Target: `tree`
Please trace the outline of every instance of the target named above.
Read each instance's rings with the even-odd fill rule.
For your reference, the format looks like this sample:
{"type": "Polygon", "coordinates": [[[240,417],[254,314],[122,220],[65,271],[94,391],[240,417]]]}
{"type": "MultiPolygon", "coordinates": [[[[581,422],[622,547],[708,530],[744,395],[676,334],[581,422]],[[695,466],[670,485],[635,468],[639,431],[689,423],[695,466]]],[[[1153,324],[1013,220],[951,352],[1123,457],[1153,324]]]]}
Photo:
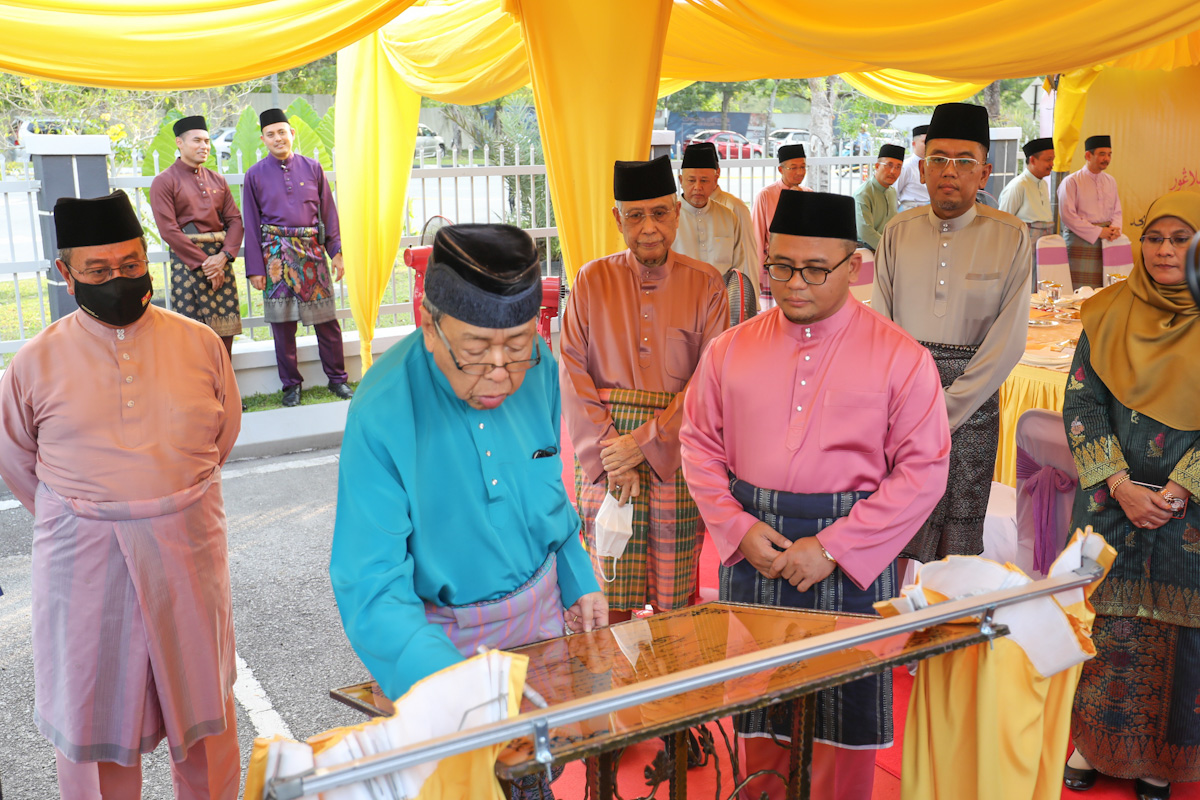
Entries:
{"type": "Polygon", "coordinates": [[[251,81],[229,86],[169,93],[165,92],[89,87],[0,73],[0,105],[6,118],[5,131],[11,131],[19,119],[52,119],[62,121],[69,131],[79,134],[107,134],[112,142],[116,160],[127,164],[133,149],[154,139],[164,118],[172,110],[179,116],[203,114],[214,129],[236,118],[246,103],[246,96],[263,82],[251,81]]]}

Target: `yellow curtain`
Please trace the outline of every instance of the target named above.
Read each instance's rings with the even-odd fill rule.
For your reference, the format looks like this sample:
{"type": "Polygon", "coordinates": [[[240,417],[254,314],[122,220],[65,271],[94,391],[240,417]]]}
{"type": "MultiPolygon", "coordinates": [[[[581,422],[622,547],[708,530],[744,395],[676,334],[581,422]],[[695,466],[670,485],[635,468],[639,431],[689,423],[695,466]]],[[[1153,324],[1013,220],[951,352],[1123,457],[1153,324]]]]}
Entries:
{"type": "Polygon", "coordinates": [[[883,102],[899,105],[935,105],[947,102],[959,102],[980,92],[988,84],[966,81],[954,81],[902,70],[885,69],[872,72],[844,73],[840,76],[848,83],[863,93],[883,102]]]}
{"type": "Polygon", "coordinates": [[[1073,169],[1076,150],[1080,140],[1088,92],[1101,71],[1110,68],[1147,71],[1154,70],[1174,70],[1190,66],[1200,65],[1200,30],[1119,58],[1107,63],[1070,71],[1061,75],[1056,95],[1054,127],[1055,155],[1054,170],[1069,171],[1073,169]]]}
{"type": "Polygon", "coordinates": [[[420,97],[404,84],[382,52],[379,32],[374,32],[338,53],[338,112],[336,116],[336,141],[346,144],[337,149],[337,188],[341,233],[351,310],[358,328],[363,373],[372,365],[372,345],[379,306],[391,277],[405,218],[405,200],[419,118],[420,97]]]}
{"type": "Polygon", "coordinates": [[[152,89],[183,89],[231,84],[289,69],[312,61],[362,39],[408,7],[414,0],[123,0],[0,0],[0,70],[81,85],[152,89]]]}
{"type": "Polygon", "coordinates": [[[613,161],[621,159],[643,159],[648,155],[663,44],[671,11],[671,0],[606,0],[600,3],[565,2],[561,0],[510,0],[506,8],[518,16],[531,67],[533,89],[555,212],[568,275],[573,276],[585,262],[618,250],[623,246],[611,217],[613,161]]]}
{"type": "Polygon", "coordinates": [[[814,76],[888,68],[935,75],[945,79],[984,83],[997,79],[1056,73],[1114,59],[1162,44],[1200,27],[1200,4],[1163,0],[1147,0],[1132,6],[1125,0],[1060,0],[1051,4],[1038,0],[965,0],[955,6],[952,18],[935,5],[907,7],[899,17],[891,0],[861,0],[851,3],[797,3],[793,0],[676,0],[662,74],[704,80],[743,80],[752,78],[814,76]],[[676,31],[687,31],[686,51],[677,46],[676,31]]]}

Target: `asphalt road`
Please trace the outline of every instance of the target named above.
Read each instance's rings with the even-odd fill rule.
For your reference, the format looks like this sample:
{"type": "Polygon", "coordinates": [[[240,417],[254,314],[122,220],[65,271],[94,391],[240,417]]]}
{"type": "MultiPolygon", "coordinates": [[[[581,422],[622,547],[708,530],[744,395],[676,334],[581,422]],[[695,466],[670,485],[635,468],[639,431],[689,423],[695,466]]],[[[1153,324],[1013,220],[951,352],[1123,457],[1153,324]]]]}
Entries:
{"type": "MultiPolygon", "coordinates": [[[[336,450],[302,453],[268,459],[232,462],[225,467],[224,491],[229,525],[230,556],[237,650],[249,670],[239,670],[239,701],[247,696],[246,679],[251,672],[277,716],[261,709],[252,715],[238,702],[238,727],[244,770],[256,732],[270,734],[282,727],[294,738],[302,739],[335,726],[358,723],[364,717],[330,699],[327,690],[366,679],[367,673],[345,638],[328,579],[327,569],[335,510],[337,475],[336,450]]],[[[30,624],[30,557],[32,518],[22,507],[11,508],[12,495],[0,484],[0,645],[0,774],[4,800],[45,800],[58,797],[53,748],[35,729],[30,624]]],[[[144,799],[172,798],[169,761],[164,744],[144,759],[144,799]]]]}

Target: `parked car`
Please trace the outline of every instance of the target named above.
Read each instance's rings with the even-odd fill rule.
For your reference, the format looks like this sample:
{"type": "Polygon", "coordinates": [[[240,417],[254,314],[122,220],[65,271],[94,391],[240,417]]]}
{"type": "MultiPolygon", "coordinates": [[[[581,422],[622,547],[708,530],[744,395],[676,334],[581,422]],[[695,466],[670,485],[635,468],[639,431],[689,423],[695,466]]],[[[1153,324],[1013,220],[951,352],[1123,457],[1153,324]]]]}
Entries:
{"type": "Polygon", "coordinates": [[[444,139],[425,124],[419,123],[415,147],[415,159],[433,158],[440,162],[445,152],[444,139]]]}
{"type": "Polygon", "coordinates": [[[767,139],[768,151],[771,156],[777,156],[779,149],[784,146],[795,144],[806,144],[810,141],[811,135],[807,129],[786,128],[772,130],[767,139]]]}
{"type": "Polygon", "coordinates": [[[743,135],[728,131],[700,131],[690,137],[684,146],[684,150],[693,143],[704,142],[714,142],[720,158],[745,158],[760,157],[764,154],[762,146],[749,140],[743,135]]]}
{"type": "Polygon", "coordinates": [[[26,119],[20,119],[13,127],[10,145],[13,160],[23,161],[28,160],[28,154],[25,145],[29,134],[72,134],[76,132],[70,128],[68,124],[61,120],[49,119],[32,120],[26,119]]]}
{"type": "Polygon", "coordinates": [[[222,160],[228,160],[231,156],[231,147],[233,138],[236,132],[236,128],[230,127],[223,127],[209,133],[212,150],[216,153],[218,158],[222,160]]]}

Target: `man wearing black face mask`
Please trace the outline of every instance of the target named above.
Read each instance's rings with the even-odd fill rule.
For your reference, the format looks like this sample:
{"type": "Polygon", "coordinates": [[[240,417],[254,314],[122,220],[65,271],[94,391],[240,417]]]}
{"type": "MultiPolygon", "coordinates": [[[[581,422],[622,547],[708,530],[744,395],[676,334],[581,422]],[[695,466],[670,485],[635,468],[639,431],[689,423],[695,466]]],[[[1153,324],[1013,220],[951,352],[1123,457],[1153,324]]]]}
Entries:
{"type": "Polygon", "coordinates": [[[142,228],[126,195],[119,191],[98,199],[60,199],[53,210],[59,250],[56,266],[81,308],[47,327],[17,353],[0,379],[0,477],[34,517],[32,597],[35,723],[55,746],[61,796],[88,799],[141,797],[140,757],[167,738],[177,798],[236,798],[240,771],[232,688],[235,675],[230,585],[220,470],[240,430],[240,394],[222,340],[207,326],[150,304],[152,289],[142,228]]]}

